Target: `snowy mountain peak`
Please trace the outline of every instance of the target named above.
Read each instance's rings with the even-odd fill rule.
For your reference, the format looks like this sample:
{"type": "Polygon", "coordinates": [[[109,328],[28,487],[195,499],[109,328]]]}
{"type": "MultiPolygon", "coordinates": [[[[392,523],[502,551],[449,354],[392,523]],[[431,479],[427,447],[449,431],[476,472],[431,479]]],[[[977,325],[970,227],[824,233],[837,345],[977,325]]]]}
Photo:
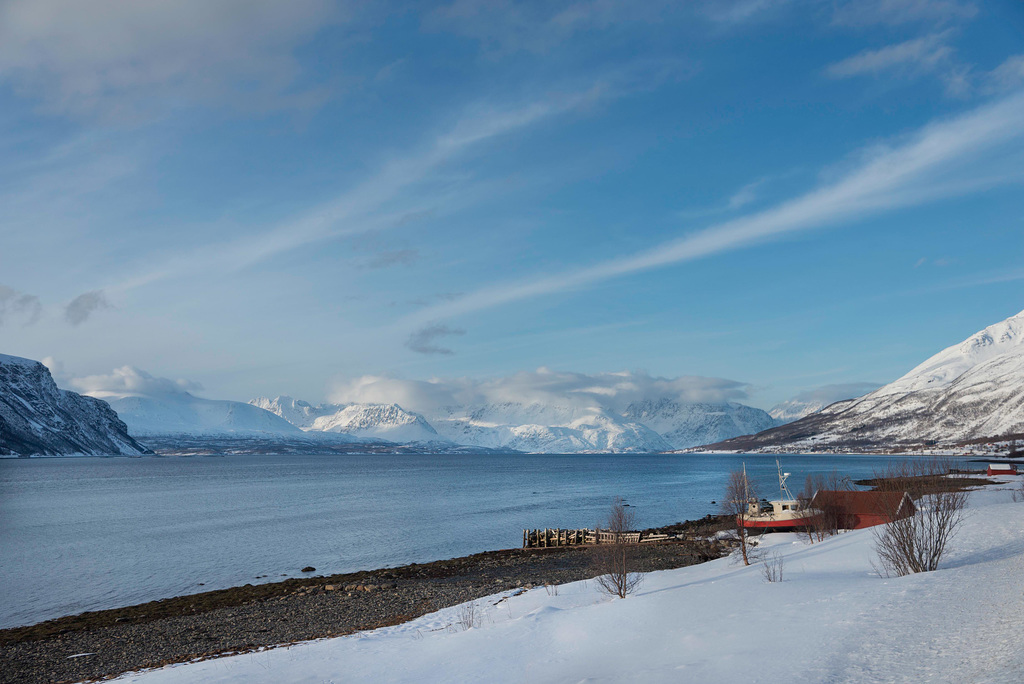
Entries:
{"type": "Polygon", "coordinates": [[[312,428],[314,421],[323,416],[327,416],[335,413],[344,407],[340,405],[330,404],[322,404],[314,406],[304,400],[297,400],[285,394],[272,399],[261,397],[249,401],[249,404],[270,412],[284,419],[300,429],[307,430],[312,428]]]}
{"type": "Polygon", "coordinates": [[[890,395],[946,387],[970,370],[995,358],[1006,355],[1024,355],[1024,312],[985,328],[960,343],[949,347],[931,357],[894,382],[878,390],[879,395],[890,395]]]}
{"type": "Polygon", "coordinates": [[[438,439],[438,435],[434,428],[419,414],[407,411],[397,404],[350,404],[333,413],[317,417],[311,425],[310,430],[324,432],[338,432],[365,438],[374,438],[394,442],[410,442],[433,441],[438,439]]]}

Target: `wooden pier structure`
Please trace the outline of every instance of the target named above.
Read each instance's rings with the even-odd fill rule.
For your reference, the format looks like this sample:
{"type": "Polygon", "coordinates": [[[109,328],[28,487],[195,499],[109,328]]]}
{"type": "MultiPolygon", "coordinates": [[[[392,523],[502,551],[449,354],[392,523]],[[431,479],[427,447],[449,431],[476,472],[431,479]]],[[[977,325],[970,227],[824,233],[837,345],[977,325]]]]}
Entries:
{"type": "Polygon", "coordinates": [[[615,533],[607,530],[547,528],[543,529],[523,529],[523,548],[541,548],[606,544],[616,543],[617,536],[622,543],[632,544],[665,540],[671,537],[665,534],[650,534],[646,535],[641,532],[635,532],[615,533]]]}

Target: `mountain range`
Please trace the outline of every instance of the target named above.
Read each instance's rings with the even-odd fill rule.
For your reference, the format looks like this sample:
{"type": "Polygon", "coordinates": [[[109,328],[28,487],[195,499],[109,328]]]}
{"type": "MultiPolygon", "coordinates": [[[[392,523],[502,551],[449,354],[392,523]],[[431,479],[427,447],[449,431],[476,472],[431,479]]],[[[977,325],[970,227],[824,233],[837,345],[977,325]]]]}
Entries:
{"type": "Polygon", "coordinates": [[[676,449],[761,430],[776,424],[766,412],[736,403],[683,403],[666,399],[630,403],[621,414],[607,407],[551,402],[488,402],[472,405],[441,406],[422,414],[408,410],[396,404],[311,404],[285,395],[272,399],[262,397],[251,401],[252,405],[269,411],[307,432],[335,431],[359,437],[370,437],[397,442],[442,442],[485,448],[544,453],[565,453],[603,451],[626,452],[652,452],[676,449]]]}
{"type": "Polygon", "coordinates": [[[186,438],[193,450],[197,440],[225,439],[237,450],[241,440],[259,440],[264,452],[275,442],[292,441],[294,449],[333,445],[375,445],[373,449],[463,450],[467,448],[542,453],[671,451],[706,445],[706,449],[737,451],[786,449],[792,451],[894,449],[930,444],[947,444],[1024,434],[1024,315],[1023,311],[940,352],[895,381],[855,398],[822,405],[826,397],[847,396],[864,386],[829,386],[774,407],[772,414],[734,402],[683,402],[671,398],[641,399],[616,408],[592,397],[521,401],[495,401],[431,407],[421,413],[394,402],[310,403],[285,396],[255,399],[248,403],[202,398],[129,367],[119,369],[120,386],[85,389],[86,396],[58,388],[46,366],[36,361],[0,354],[0,455],[63,454],[146,454],[146,438],[165,446],[186,438]]]}

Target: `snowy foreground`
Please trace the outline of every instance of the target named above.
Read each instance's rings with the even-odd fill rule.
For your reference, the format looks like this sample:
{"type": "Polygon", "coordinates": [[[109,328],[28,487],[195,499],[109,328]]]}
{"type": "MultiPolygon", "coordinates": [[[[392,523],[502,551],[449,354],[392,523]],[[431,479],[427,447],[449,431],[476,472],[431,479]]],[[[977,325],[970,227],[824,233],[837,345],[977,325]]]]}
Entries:
{"type": "Polygon", "coordinates": [[[1003,477],[1008,486],[973,492],[968,518],[938,572],[883,580],[872,571],[873,545],[871,530],[848,532],[812,546],[790,534],[772,536],[765,544],[784,556],[784,582],[766,584],[759,566],[745,567],[727,558],[683,569],[650,573],[637,593],[622,601],[599,594],[593,581],[561,585],[556,591],[539,587],[513,596],[509,591],[476,601],[475,627],[464,629],[465,611],[456,606],[401,625],[360,634],[126,675],[119,680],[146,684],[196,682],[645,682],[1017,682],[1024,680],[1024,503],[1013,503],[1009,489],[1020,480],[1003,477]]]}

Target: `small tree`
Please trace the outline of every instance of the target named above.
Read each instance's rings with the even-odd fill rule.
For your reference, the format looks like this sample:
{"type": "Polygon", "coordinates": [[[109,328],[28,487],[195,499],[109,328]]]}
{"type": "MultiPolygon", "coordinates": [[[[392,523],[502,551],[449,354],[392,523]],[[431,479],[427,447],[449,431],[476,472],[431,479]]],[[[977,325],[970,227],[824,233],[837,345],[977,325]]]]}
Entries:
{"type": "Polygon", "coordinates": [[[627,542],[625,533],[633,531],[636,525],[636,514],[620,497],[616,497],[612,504],[607,522],[607,531],[612,533],[612,540],[608,543],[600,544],[592,550],[598,574],[596,581],[600,590],[610,595],[625,598],[637,588],[642,581],[642,574],[636,571],[637,544],[627,542]]]}
{"type": "Polygon", "coordinates": [[[729,472],[725,494],[722,504],[722,513],[729,516],[735,526],[736,535],[740,543],[741,556],[745,565],[750,565],[751,556],[747,528],[743,526],[741,516],[747,514],[750,502],[756,502],[757,497],[753,484],[743,469],[729,472]]]}
{"type": "Polygon", "coordinates": [[[906,492],[917,499],[917,512],[913,515],[901,517],[900,505],[889,502],[885,511],[879,511],[886,519],[883,524],[872,528],[883,574],[900,576],[936,570],[949,542],[962,524],[969,495],[968,491],[949,479],[950,463],[939,459],[891,466],[880,475],[875,476],[876,490],[893,492],[897,496],[906,492]]]}
{"type": "Polygon", "coordinates": [[[810,542],[821,541],[830,536],[838,533],[839,529],[847,526],[841,508],[835,499],[821,492],[852,491],[852,484],[849,477],[841,475],[834,469],[830,474],[809,474],[805,481],[804,488],[798,496],[802,510],[816,509],[814,515],[810,517],[804,530],[810,542]]]}

